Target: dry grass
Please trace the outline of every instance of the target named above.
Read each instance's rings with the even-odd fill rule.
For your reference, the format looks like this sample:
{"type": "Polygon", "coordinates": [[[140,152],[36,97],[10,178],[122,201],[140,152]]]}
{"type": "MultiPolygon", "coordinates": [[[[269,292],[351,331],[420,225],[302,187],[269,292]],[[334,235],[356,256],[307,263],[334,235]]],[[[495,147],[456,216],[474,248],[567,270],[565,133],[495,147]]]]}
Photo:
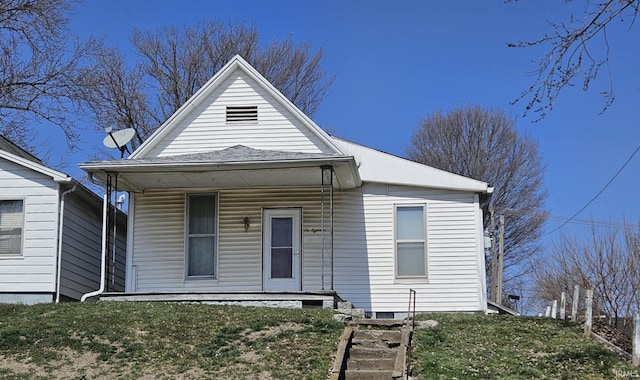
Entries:
{"type": "Polygon", "coordinates": [[[316,379],[326,377],[343,324],[333,321],[331,310],[301,310],[192,304],[103,302],[95,303],[26,306],[14,305],[0,305],[0,378],[23,379],[69,379],[85,377],[85,379],[176,379],[185,378],[260,379],[316,379]]]}

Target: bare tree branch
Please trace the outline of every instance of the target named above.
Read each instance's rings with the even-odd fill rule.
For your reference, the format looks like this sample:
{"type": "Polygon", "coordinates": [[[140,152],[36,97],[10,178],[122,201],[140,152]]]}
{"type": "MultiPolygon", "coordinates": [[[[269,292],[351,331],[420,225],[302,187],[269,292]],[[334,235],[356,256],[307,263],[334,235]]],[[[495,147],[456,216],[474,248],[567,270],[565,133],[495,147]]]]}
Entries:
{"type": "Polygon", "coordinates": [[[259,35],[255,26],[242,23],[223,23],[213,20],[181,28],[171,26],[152,31],[135,30],[131,40],[141,59],[133,66],[128,66],[123,56],[115,49],[102,48],[96,67],[86,71],[83,80],[85,85],[84,102],[91,111],[98,126],[115,125],[120,128],[135,128],[141,143],[152,133],[235,55],[239,54],[250,63],[306,114],[312,115],[326,94],[333,80],[322,68],[323,58],[322,49],[314,52],[308,43],[293,43],[290,38],[280,41],[274,40],[264,48],[259,45],[259,35]]]}
{"type": "Polygon", "coordinates": [[[536,286],[542,299],[549,301],[558,298],[561,292],[566,292],[571,298],[573,286],[578,284],[581,288],[594,290],[595,311],[609,317],[610,323],[617,326],[629,316],[638,311],[637,299],[640,294],[639,268],[640,264],[639,246],[640,238],[640,231],[625,223],[624,228],[597,228],[592,224],[590,236],[580,240],[575,237],[563,234],[555,241],[544,264],[536,266],[535,277],[536,286]]]}
{"type": "Polygon", "coordinates": [[[586,91],[598,77],[601,69],[606,66],[608,77],[608,89],[599,92],[604,97],[603,113],[615,100],[613,80],[609,65],[610,54],[607,30],[616,20],[622,24],[628,23],[628,29],[633,26],[638,15],[640,0],[607,0],[605,1],[588,1],[583,18],[576,19],[572,16],[568,22],[559,23],[548,21],[549,25],[553,28],[553,32],[533,41],[521,41],[508,43],[508,47],[520,47],[541,46],[548,47],[548,51],[537,63],[538,67],[532,74],[535,78],[533,84],[512,102],[526,102],[525,116],[530,110],[539,115],[538,120],[544,118],[553,108],[553,104],[565,87],[575,85],[577,79],[581,77],[582,89],[586,91]]]}
{"type": "Polygon", "coordinates": [[[78,92],[78,76],[84,66],[91,58],[97,45],[95,39],[82,43],[69,34],[67,29],[68,17],[76,0],[1,0],[0,5],[0,117],[1,123],[0,132],[26,148],[32,147],[34,132],[32,125],[44,122],[59,127],[64,134],[70,147],[74,147],[78,137],[78,133],[75,122],[80,110],[77,105],[75,96],[78,92]]]}

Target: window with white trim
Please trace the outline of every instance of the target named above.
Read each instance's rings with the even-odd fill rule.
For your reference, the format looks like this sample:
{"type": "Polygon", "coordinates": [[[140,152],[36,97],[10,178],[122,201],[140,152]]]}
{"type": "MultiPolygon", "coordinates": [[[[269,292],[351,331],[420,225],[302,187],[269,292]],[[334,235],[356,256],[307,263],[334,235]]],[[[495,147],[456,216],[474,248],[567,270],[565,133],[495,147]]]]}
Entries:
{"type": "Polygon", "coordinates": [[[426,277],[426,239],[425,216],[425,205],[397,205],[395,209],[395,241],[396,263],[396,277],[401,278],[426,277]]]}
{"type": "Polygon", "coordinates": [[[23,228],[24,217],[23,206],[23,200],[0,200],[0,256],[9,255],[22,255],[23,228]]]}
{"type": "Polygon", "coordinates": [[[186,255],[187,277],[192,278],[196,278],[200,277],[211,278],[216,276],[217,242],[217,198],[216,194],[189,194],[187,201],[186,246],[186,255]]]}

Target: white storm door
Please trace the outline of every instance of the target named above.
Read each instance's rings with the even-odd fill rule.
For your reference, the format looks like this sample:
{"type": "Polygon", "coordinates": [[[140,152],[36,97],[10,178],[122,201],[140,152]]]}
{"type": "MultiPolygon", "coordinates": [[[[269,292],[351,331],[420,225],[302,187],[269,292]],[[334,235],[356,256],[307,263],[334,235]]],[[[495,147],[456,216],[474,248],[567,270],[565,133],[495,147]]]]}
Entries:
{"type": "Polygon", "coordinates": [[[301,208],[289,208],[287,209],[265,209],[263,221],[263,291],[301,291],[301,208]]]}

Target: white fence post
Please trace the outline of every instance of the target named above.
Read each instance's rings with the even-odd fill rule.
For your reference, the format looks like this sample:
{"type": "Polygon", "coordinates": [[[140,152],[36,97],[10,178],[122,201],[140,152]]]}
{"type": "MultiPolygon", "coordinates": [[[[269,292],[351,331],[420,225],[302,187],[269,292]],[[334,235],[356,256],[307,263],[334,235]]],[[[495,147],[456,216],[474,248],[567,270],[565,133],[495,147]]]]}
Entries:
{"type": "Polygon", "coordinates": [[[634,325],[632,345],[632,364],[635,366],[640,366],[640,314],[635,313],[634,318],[634,325]]]}
{"type": "Polygon", "coordinates": [[[572,312],[571,316],[572,322],[577,322],[577,314],[579,299],[579,285],[575,285],[574,288],[572,303],[572,312]]]}
{"type": "Polygon", "coordinates": [[[593,294],[593,290],[586,290],[585,307],[585,316],[584,335],[590,338],[592,327],[592,316],[593,294]]]}
{"type": "Polygon", "coordinates": [[[545,314],[545,318],[549,318],[551,314],[551,306],[547,306],[546,309],[545,314]]]}
{"type": "Polygon", "coordinates": [[[557,300],[553,300],[552,305],[551,316],[553,319],[557,319],[557,308],[558,302],[557,300]]]}
{"type": "Polygon", "coordinates": [[[565,319],[566,300],[566,294],[565,292],[561,292],[560,311],[560,319],[564,321],[566,318],[565,319]]]}

